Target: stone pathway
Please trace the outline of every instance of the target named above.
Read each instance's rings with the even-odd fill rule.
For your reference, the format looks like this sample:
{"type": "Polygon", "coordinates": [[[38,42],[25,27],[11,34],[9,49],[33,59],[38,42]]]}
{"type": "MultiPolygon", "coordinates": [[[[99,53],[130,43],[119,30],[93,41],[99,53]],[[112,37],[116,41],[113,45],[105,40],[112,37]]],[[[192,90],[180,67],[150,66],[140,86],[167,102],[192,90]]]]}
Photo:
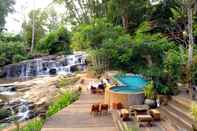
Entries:
{"type": "Polygon", "coordinates": [[[102,102],[104,101],[102,95],[92,95],[89,93],[88,93],[87,89],[83,89],[81,94],[80,99],[71,105],[65,108],[47,120],[42,130],[40,131],[117,131],[117,130],[113,121],[111,114],[110,114],[106,116],[96,116],[90,115],[91,104],[99,102],[103,103],[102,102]]]}

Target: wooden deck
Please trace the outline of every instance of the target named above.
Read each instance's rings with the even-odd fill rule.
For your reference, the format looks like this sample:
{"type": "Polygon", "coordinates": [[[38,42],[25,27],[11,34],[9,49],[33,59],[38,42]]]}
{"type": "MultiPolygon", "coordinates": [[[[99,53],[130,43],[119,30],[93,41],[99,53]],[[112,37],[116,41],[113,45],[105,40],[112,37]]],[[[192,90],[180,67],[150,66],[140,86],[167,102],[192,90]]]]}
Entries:
{"type": "Polygon", "coordinates": [[[102,99],[104,98],[103,95],[92,95],[88,92],[86,88],[84,88],[80,97],[80,99],[68,107],[67,107],[48,119],[43,128],[42,131],[117,131],[117,128],[115,128],[115,125],[112,118],[111,114],[104,116],[93,116],[90,114],[91,104],[101,102],[101,104],[104,100],[102,99]]]}
{"type": "Polygon", "coordinates": [[[166,116],[160,116],[162,117],[161,121],[154,121],[152,124],[152,126],[147,126],[145,125],[139,128],[139,126],[137,122],[136,123],[135,118],[131,117],[133,118],[129,121],[122,121],[119,116],[117,111],[112,111],[112,114],[113,118],[118,126],[118,127],[120,131],[124,131],[125,129],[134,128],[138,130],[136,131],[180,131],[174,127],[171,123],[172,122],[165,117],[166,116]]]}
{"type": "Polygon", "coordinates": [[[125,131],[120,129],[120,125],[127,128],[129,127],[133,128],[137,128],[137,131],[179,131],[180,129],[176,128],[176,125],[173,125],[173,123],[166,115],[161,113],[162,120],[157,122],[157,121],[153,122],[153,126],[149,127],[145,126],[140,128],[138,127],[138,123],[133,118],[132,120],[127,122],[123,122],[118,115],[117,111],[112,110],[110,115],[104,116],[93,116],[90,114],[90,110],[91,104],[96,103],[103,103],[104,101],[104,96],[102,95],[94,95],[90,94],[87,90],[87,86],[84,86],[88,84],[90,80],[86,80],[85,85],[83,85],[82,93],[79,100],[74,103],[68,107],[65,108],[47,120],[47,121],[42,129],[42,131],[116,131],[120,130],[121,131],[125,131]]]}

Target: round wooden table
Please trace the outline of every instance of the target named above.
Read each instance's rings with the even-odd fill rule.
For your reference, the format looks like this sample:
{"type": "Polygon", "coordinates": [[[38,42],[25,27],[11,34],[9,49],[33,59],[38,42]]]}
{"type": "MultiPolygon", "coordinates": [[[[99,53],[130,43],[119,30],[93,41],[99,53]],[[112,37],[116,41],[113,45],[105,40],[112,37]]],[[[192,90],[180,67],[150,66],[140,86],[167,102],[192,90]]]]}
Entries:
{"type": "Polygon", "coordinates": [[[148,111],[150,107],[147,105],[132,105],[134,106],[129,106],[130,111],[135,112],[135,115],[142,114],[146,114],[147,113],[147,109],[148,111]]]}

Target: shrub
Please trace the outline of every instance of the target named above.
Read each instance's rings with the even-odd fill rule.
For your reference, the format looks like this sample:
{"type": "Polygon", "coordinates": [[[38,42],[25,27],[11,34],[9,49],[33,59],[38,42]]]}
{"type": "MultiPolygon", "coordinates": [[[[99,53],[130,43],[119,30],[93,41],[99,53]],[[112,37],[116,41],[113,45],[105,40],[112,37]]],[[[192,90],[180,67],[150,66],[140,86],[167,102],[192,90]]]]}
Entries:
{"type": "Polygon", "coordinates": [[[50,54],[54,54],[60,52],[64,52],[64,54],[69,54],[71,52],[70,49],[70,35],[68,31],[62,26],[60,26],[56,31],[52,32],[51,32],[39,41],[39,44],[37,45],[37,49],[42,52],[43,52],[47,53],[46,52],[50,54]]]}
{"type": "Polygon", "coordinates": [[[1,108],[3,109],[0,109],[0,119],[3,119],[10,116],[11,115],[11,111],[6,109],[1,108]]]}
{"type": "Polygon", "coordinates": [[[171,89],[169,89],[171,88],[166,85],[164,85],[160,83],[156,86],[158,87],[156,88],[158,93],[161,94],[166,95],[170,94],[171,89]]]}
{"type": "Polygon", "coordinates": [[[153,81],[152,81],[148,82],[149,83],[145,86],[144,91],[145,97],[146,97],[150,99],[154,99],[155,97],[154,90],[154,86],[153,81]]]}
{"type": "Polygon", "coordinates": [[[109,22],[105,19],[98,19],[94,22],[89,24],[84,24],[80,25],[74,30],[72,39],[71,46],[74,50],[83,50],[90,51],[91,56],[97,59],[95,59],[94,60],[96,61],[91,61],[94,66],[93,69],[100,73],[103,69],[105,65],[110,65],[110,68],[130,68],[130,60],[132,52],[131,36],[125,32],[123,28],[119,26],[115,26],[111,23],[109,22]],[[106,64],[102,64],[105,63],[109,62],[106,64]],[[95,66],[99,64],[99,66],[95,66]]]}
{"type": "Polygon", "coordinates": [[[195,103],[193,103],[191,107],[191,109],[192,115],[195,121],[197,122],[197,104],[195,103]]]}
{"type": "Polygon", "coordinates": [[[25,43],[17,42],[6,42],[0,41],[0,66],[2,66],[8,64],[19,62],[19,61],[27,59],[28,57],[25,45],[23,44],[25,43]]]}
{"type": "Polygon", "coordinates": [[[75,92],[67,91],[65,92],[58,97],[50,107],[49,105],[49,108],[47,112],[47,116],[51,116],[59,111],[65,107],[69,105],[73,102],[79,98],[79,92],[75,92]]]}
{"type": "MultiPolygon", "coordinates": [[[[27,125],[25,125],[25,127],[20,128],[19,131],[41,131],[42,126],[43,128],[44,120],[37,118],[34,119],[27,123],[27,125]]],[[[15,131],[17,131],[16,129],[15,131]]]]}

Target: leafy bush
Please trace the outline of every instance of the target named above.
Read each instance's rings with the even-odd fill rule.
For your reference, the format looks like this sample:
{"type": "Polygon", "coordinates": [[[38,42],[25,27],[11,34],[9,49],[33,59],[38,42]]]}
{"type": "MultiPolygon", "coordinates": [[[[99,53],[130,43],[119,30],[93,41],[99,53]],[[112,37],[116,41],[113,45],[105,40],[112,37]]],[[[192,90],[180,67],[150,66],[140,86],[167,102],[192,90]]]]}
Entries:
{"type": "Polygon", "coordinates": [[[51,116],[59,111],[65,107],[69,105],[73,102],[79,98],[79,92],[75,92],[67,91],[65,92],[58,97],[57,100],[55,100],[53,104],[50,106],[49,107],[48,112],[47,110],[47,115],[50,116],[51,116]]]}
{"type": "MultiPolygon", "coordinates": [[[[20,128],[19,131],[41,131],[42,126],[43,128],[44,120],[37,118],[35,119],[34,119],[27,123],[27,125],[25,125],[25,127],[20,128]]],[[[17,131],[16,129],[15,131],[17,131]]]]}
{"type": "Polygon", "coordinates": [[[16,63],[23,60],[27,59],[28,57],[25,45],[23,43],[19,42],[6,42],[0,41],[0,66],[6,65],[7,64],[16,63]]]}
{"type": "Polygon", "coordinates": [[[170,94],[171,89],[169,89],[171,88],[166,85],[160,83],[156,86],[158,87],[156,88],[158,93],[161,94],[166,95],[170,94]]]}
{"type": "Polygon", "coordinates": [[[111,23],[109,22],[105,19],[97,19],[94,23],[88,24],[83,24],[76,28],[73,34],[71,47],[75,50],[85,50],[90,51],[91,56],[95,58],[92,64],[96,66],[92,67],[93,69],[99,71],[97,72],[102,72],[102,71],[104,67],[100,66],[106,65],[110,65],[111,68],[129,68],[131,63],[130,64],[130,59],[132,54],[132,50],[131,45],[132,47],[131,40],[131,36],[125,32],[123,28],[119,26],[115,26],[111,23]],[[98,66],[97,67],[97,63],[99,62],[103,63],[98,66]],[[106,63],[108,64],[103,64],[106,63]]]}
{"type": "Polygon", "coordinates": [[[170,51],[166,52],[166,55],[164,59],[164,64],[165,68],[164,66],[166,72],[169,74],[169,78],[170,76],[172,80],[175,81],[180,80],[181,72],[181,59],[180,52],[175,50],[168,50],[170,51]]]}
{"type": "Polygon", "coordinates": [[[153,81],[149,81],[151,82],[147,82],[149,83],[145,86],[144,91],[145,96],[150,99],[154,99],[155,95],[154,90],[154,86],[153,81]]]}
{"type": "Polygon", "coordinates": [[[3,119],[10,116],[11,115],[11,111],[6,109],[0,109],[0,119],[3,119]]]}
{"type": "Polygon", "coordinates": [[[51,32],[39,41],[39,44],[37,45],[37,49],[42,52],[46,52],[50,54],[54,54],[60,52],[64,52],[64,54],[69,54],[71,52],[69,47],[70,45],[70,36],[68,31],[62,26],[60,26],[56,31],[52,32],[51,32]]]}
{"type": "Polygon", "coordinates": [[[192,115],[195,121],[197,122],[197,104],[195,103],[193,103],[191,107],[191,109],[192,115]]]}

